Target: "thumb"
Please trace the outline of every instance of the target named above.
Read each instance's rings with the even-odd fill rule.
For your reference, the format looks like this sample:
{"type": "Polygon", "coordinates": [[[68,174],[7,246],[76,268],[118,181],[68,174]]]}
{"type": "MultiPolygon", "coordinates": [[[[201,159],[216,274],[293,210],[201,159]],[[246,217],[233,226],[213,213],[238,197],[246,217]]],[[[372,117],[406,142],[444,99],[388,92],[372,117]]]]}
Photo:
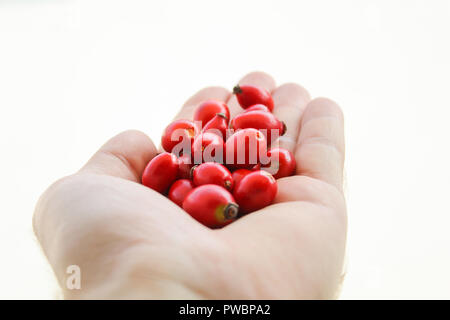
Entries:
{"type": "Polygon", "coordinates": [[[151,139],[142,132],[135,130],[130,130],[121,133],[115,136],[105,143],[80,170],[80,173],[92,173],[109,175],[137,182],[139,182],[143,171],[148,162],[157,154],[157,150],[151,139]]]}

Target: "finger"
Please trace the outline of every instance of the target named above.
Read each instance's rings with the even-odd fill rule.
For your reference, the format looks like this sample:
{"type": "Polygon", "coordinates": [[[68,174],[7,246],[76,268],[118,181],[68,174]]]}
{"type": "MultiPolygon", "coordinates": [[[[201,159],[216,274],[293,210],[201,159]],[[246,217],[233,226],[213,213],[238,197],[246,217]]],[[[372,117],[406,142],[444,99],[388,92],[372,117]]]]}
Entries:
{"type": "MultiPolygon", "coordinates": [[[[273,78],[269,75],[265,73],[261,72],[251,72],[245,76],[239,81],[238,85],[252,85],[264,88],[270,92],[276,88],[276,84],[273,78]]],[[[239,104],[235,95],[231,95],[227,103],[227,104],[230,109],[230,114],[231,120],[235,116],[243,111],[242,107],[239,104]]]]}
{"type": "Polygon", "coordinates": [[[103,174],[118,177],[136,182],[140,182],[142,173],[147,164],[157,153],[156,148],[150,138],[140,131],[130,130],[119,134],[112,138],[101,147],[85,165],[79,172],[103,174]]]}
{"type": "Polygon", "coordinates": [[[279,179],[277,180],[278,190],[274,203],[291,202],[303,201],[306,202],[313,203],[327,207],[332,207],[337,205],[341,206],[337,212],[345,214],[345,204],[343,194],[334,187],[327,183],[307,176],[301,176],[297,175],[279,179]]]}
{"type": "Polygon", "coordinates": [[[225,102],[228,100],[231,94],[229,90],[221,87],[208,87],[199,91],[185,102],[183,106],[176,116],[174,120],[183,119],[187,119],[192,120],[193,118],[194,112],[197,106],[201,103],[208,100],[215,100],[225,102]]]}
{"type": "Polygon", "coordinates": [[[273,113],[279,120],[284,122],[287,130],[284,135],[277,139],[274,145],[277,145],[277,141],[279,147],[285,148],[293,152],[295,148],[300,126],[300,121],[303,111],[310,99],[308,91],[301,86],[294,83],[288,83],[280,86],[273,91],[272,95],[275,107],[273,113]]]}
{"type": "Polygon", "coordinates": [[[345,148],[343,114],[338,105],[334,102],[325,98],[319,98],[311,101],[307,106],[302,116],[301,125],[298,141],[295,153],[297,164],[297,174],[307,176],[318,179],[331,184],[342,190],[344,157],[345,148]]]}

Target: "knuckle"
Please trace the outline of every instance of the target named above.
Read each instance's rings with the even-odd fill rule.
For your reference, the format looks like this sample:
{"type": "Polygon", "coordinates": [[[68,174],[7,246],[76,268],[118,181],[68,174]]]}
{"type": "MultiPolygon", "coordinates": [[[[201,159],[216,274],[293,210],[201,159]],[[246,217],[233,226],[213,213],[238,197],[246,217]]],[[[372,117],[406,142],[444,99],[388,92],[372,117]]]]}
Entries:
{"type": "Polygon", "coordinates": [[[150,138],[143,132],[139,130],[133,129],[129,129],[118,134],[116,137],[127,142],[133,143],[137,141],[142,141],[146,142],[150,141],[150,138]]]}
{"type": "Polygon", "coordinates": [[[227,95],[229,94],[229,90],[223,87],[219,86],[207,86],[198,91],[196,95],[203,95],[205,94],[216,95],[219,97],[221,97],[223,95],[227,95]]]}

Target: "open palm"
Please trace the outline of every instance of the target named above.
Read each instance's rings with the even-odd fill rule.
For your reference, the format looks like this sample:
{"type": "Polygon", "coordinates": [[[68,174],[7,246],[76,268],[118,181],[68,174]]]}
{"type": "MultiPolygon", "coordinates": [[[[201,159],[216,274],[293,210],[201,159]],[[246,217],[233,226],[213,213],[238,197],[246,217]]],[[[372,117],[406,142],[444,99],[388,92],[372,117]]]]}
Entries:
{"type": "MultiPolygon", "coordinates": [[[[67,298],[202,298],[223,299],[256,298],[263,299],[336,298],[342,277],[346,235],[346,209],[342,189],[344,154],[343,117],[339,107],[330,100],[322,98],[311,100],[306,90],[295,84],[287,84],[277,87],[270,75],[256,72],[244,77],[240,83],[261,86],[272,92],[275,104],[274,114],[288,126],[287,134],[281,138],[280,145],[294,152],[297,162],[297,175],[278,180],[279,191],[274,204],[244,217],[219,230],[211,230],[201,225],[168,199],[139,183],[142,172],[148,161],[158,153],[155,146],[147,136],[137,131],[127,131],[111,139],[100,149],[78,173],[60,180],[50,187],[39,200],[34,217],[35,232],[67,298]],[[77,264],[81,270],[81,290],[69,290],[66,286],[66,267],[77,264]]],[[[232,116],[239,112],[240,106],[227,89],[212,87],[201,90],[187,101],[176,118],[191,118],[195,107],[204,100],[217,99],[228,103],[232,116]]]]}

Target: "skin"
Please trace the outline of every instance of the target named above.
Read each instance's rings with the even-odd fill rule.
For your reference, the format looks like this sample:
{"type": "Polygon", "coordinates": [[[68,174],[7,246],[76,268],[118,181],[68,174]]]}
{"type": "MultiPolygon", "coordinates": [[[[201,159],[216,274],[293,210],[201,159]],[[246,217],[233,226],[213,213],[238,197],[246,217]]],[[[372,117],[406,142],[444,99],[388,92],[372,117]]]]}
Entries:
{"type": "MultiPolygon", "coordinates": [[[[293,151],[297,162],[296,175],[278,180],[279,191],[274,204],[246,216],[219,230],[210,230],[194,220],[179,207],[160,194],[138,183],[147,162],[158,153],[154,143],[144,134],[137,131],[127,131],[112,138],[95,154],[79,172],[55,182],[41,197],[36,207],[33,224],[36,235],[54,271],[66,298],[127,298],[183,299],[188,298],[233,299],[328,299],[337,297],[343,276],[347,221],[345,200],[342,191],[344,154],[343,116],[341,110],[333,101],[323,98],[311,100],[307,91],[297,84],[289,83],[277,87],[271,76],[256,71],[245,76],[239,83],[262,86],[272,93],[275,104],[274,114],[287,125],[288,130],[280,141],[280,146],[293,151]],[[82,278],[80,290],[66,290],[67,265],[80,265],[82,278]]],[[[217,99],[228,103],[232,116],[242,111],[235,98],[225,88],[211,87],[200,91],[188,100],[176,118],[191,118],[197,104],[209,99],[217,99]]]]}

